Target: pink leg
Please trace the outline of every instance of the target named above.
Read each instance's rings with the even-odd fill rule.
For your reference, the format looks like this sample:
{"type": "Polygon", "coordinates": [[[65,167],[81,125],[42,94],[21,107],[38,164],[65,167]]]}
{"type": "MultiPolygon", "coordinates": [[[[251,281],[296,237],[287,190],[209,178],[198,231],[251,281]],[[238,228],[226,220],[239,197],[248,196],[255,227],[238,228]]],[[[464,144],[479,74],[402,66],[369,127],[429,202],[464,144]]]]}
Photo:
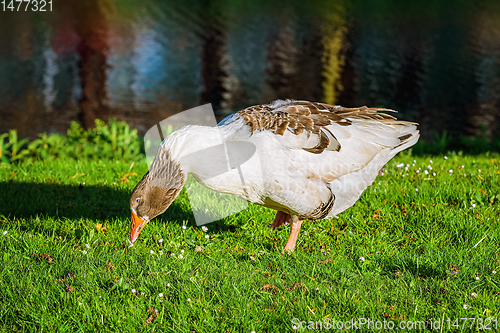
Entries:
{"type": "Polygon", "coordinates": [[[271,226],[271,231],[272,231],[282,225],[287,224],[289,223],[290,215],[286,213],[279,211],[278,211],[273,222],[271,226]]]}
{"type": "Polygon", "coordinates": [[[295,247],[298,235],[299,232],[301,227],[302,221],[296,216],[292,216],[290,220],[291,225],[291,229],[290,233],[289,238],[286,245],[285,246],[284,251],[293,252],[295,247]]]}

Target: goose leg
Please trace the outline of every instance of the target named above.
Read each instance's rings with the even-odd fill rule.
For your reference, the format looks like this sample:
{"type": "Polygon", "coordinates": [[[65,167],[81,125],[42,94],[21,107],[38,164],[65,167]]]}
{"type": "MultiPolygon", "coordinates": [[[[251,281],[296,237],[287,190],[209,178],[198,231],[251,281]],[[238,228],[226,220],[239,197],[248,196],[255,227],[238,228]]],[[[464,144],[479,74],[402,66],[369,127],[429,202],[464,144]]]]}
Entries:
{"type": "Polygon", "coordinates": [[[284,224],[288,224],[290,217],[290,215],[286,213],[279,211],[277,211],[277,213],[273,222],[271,226],[271,231],[284,224]]]}
{"type": "Polygon", "coordinates": [[[293,252],[295,247],[299,231],[300,231],[301,225],[303,220],[301,220],[296,216],[291,216],[290,221],[291,225],[291,229],[290,233],[289,238],[286,245],[285,246],[284,251],[293,252]]]}

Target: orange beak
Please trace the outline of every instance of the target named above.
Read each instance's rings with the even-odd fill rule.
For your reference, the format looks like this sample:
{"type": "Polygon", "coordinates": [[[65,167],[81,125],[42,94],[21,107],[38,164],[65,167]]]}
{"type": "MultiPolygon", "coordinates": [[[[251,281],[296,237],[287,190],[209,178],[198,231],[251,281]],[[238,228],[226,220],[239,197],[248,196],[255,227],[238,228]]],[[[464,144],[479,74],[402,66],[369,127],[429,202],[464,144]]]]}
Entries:
{"type": "Polygon", "coordinates": [[[134,211],[132,211],[131,216],[131,221],[130,242],[132,243],[136,242],[135,241],[138,237],[140,233],[148,221],[140,218],[137,215],[134,211]]]}

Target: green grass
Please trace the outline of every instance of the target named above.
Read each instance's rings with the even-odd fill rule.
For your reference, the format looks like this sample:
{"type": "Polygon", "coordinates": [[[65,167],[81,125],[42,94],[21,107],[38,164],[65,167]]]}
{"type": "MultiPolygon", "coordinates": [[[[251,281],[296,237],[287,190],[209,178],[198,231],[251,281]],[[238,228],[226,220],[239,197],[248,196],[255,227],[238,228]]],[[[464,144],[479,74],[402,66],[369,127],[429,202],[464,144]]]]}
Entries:
{"type": "Polygon", "coordinates": [[[304,222],[296,250],[292,255],[281,255],[289,233],[289,225],[269,233],[274,211],[255,205],[240,213],[207,226],[210,238],[206,240],[204,231],[195,225],[186,192],[182,192],[167,212],[147,225],[132,249],[128,247],[129,217],[128,199],[133,188],[147,170],[145,162],[137,162],[131,169],[131,162],[63,159],[19,163],[0,167],[0,234],[0,270],[0,331],[52,332],[134,332],[145,331],[168,332],[290,332],[293,318],[307,321],[360,319],[406,321],[454,320],[458,318],[498,318],[500,309],[500,232],[498,227],[500,200],[500,155],[464,156],[452,153],[445,161],[444,156],[416,157],[401,154],[388,164],[385,171],[354,205],[336,219],[304,222]],[[410,164],[409,171],[396,167],[398,163],[410,164]],[[205,249],[202,253],[194,252],[197,244],[205,249]]]}

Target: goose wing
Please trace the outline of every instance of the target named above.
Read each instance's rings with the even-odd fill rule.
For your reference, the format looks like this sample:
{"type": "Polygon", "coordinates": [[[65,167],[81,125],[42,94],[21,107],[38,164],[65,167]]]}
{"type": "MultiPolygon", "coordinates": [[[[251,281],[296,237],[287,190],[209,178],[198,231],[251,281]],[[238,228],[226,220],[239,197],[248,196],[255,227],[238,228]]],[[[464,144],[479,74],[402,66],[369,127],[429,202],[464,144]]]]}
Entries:
{"type": "MultiPolygon", "coordinates": [[[[229,123],[237,119],[243,119],[250,132],[250,138],[261,136],[268,150],[281,157],[277,170],[288,170],[275,177],[289,177],[291,185],[293,178],[298,185],[301,178],[311,193],[313,189],[320,189],[321,205],[310,208],[317,212],[319,206],[329,208],[328,216],[333,216],[353,205],[362,193],[373,181],[382,167],[398,152],[411,146],[418,140],[419,134],[415,123],[397,120],[393,115],[383,112],[395,112],[391,109],[362,107],[350,108],[306,101],[280,101],[269,104],[254,106],[244,109],[225,121],[229,123]],[[327,194],[331,192],[335,198],[335,205],[330,204],[332,197],[327,194]],[[291,164],[292,168],[286,168],[285,163],[291,164]]],[[[298,191],[289,191],[287,202],[300,201],[298,191]]],[[[325,216],[326,212],[322,212],[318,215],[325,216]]]]}

